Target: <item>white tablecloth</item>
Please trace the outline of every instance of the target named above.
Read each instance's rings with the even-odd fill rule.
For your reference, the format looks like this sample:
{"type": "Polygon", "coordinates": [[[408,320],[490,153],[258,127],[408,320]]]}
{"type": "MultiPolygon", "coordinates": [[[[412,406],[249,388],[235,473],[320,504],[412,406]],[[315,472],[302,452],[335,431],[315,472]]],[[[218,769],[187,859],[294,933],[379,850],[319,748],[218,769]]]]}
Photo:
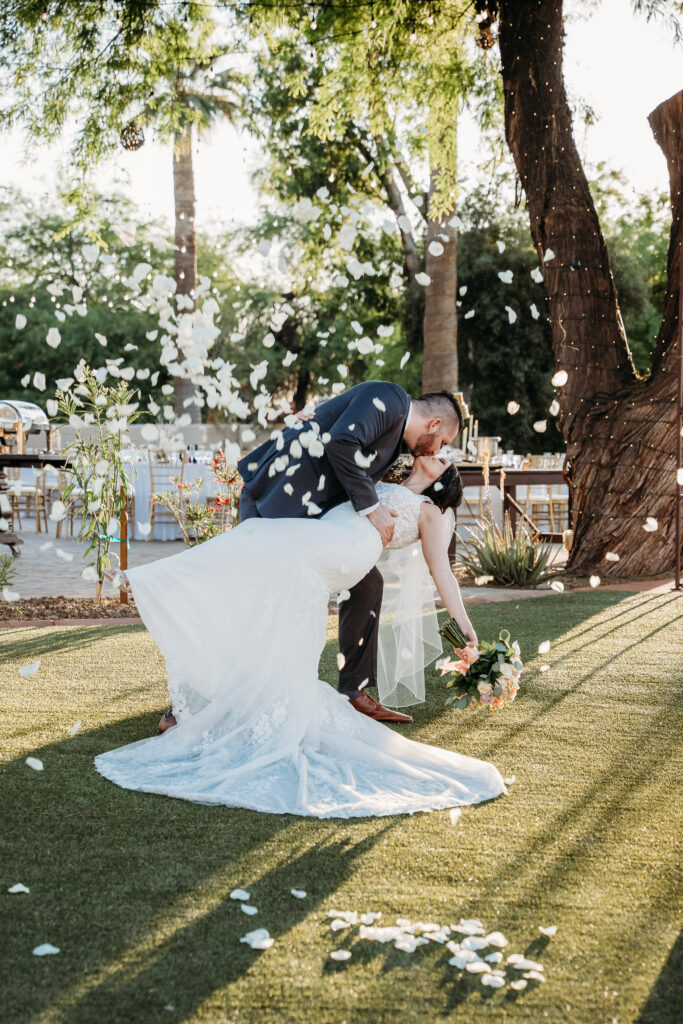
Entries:
{"type": "MultiPolygon", "coordinates": [[[[138,527],[149,522],[151,494],[152,490],[150,468],[146,461],[130,462],[126,460],[127,473],[135,498],[135,524],[129,524],[129,540],[145,540],[138,527]]],[[[201,477],[203,485],[198,495],[194,494],[194,499],[201,502],[218,491],[218,484],[214,483],[213,465],[204,463],[186,463],[182,479],[187,482],[201,477]]],[[[181,531],[175,523],[170,521],[170,513],[162,509],[163,520],[155,522],[154,539],[158,541],[175,540],[182,539],[181,531]]],[[[21,469],[20,479],[21,483],[31,485],[35,484],[36,472],[32,467],[25,467],[21,469]]],[[[46,480],[48,492],[52,491],[55,499],[57,495],[57,474],[48,470],[46,480]]],[[[155,486],[157,490],[171,489],[172,485],[161,478],[155,479],[155,486]]],[[[179,464],[166,466],[167,476],[179,474],[181,468],[179,464]]],[[[50,531],[54,530],[51,522],[50,531]]]]}
{"type": "MultiPolygon", "coordinates": [[[[144,525],[150,521],[150,505],[152,485],[149,464],[145,462],[126,463],[135,497],[135,525],[130,539],[139,540],[145,539],[138,529],[138,524],[144,525]]],[[[213,466],[203,463],[186,463],[183,475],[183,482],[199,479],[203,479],[203,485],[199,493],[193,493],[193,500],[203,502],[208,497],[218,492],[219,485],[213,482],[213,466]]],[[[162,541],[183,539],[179,528],[174,522],[170,522],[170,513],[165,509],[159,509],[164,521],[156,521],[154,531],[154,539],[162,541]]],[[[159,477],[154,479],[156,490],[172,490],[172,485],[161,476],[161,467],[159,467],[159,477]]],[[[166,467],[168,471],[164,476],[177,475],[181,472],[179,464],[166,467]]]]}

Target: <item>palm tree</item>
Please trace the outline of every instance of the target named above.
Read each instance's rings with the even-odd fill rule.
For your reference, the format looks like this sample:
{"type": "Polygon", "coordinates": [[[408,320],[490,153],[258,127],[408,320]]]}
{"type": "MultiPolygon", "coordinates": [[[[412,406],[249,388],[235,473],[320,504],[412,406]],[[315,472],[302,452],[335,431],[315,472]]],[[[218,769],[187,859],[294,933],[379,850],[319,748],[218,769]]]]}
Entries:
{"type": "MultiPolygon", "coordinates": [[[[196,196],[194,176],[193,151],[195,135],[206,132],[224,117],[234,125],[238,119],[246,76],[230,67],[216,72],[214,65],[234,51],[210,42],[216,25],[204,22],[188,35],[188,23],[167,23],[163,32],[148,39],[145,56],[154,69],[152,87],[136,121],[153,125],[158,136],[169,138],[173,144],[173,166],[175,233],[175,268],[176,294],[194,299],[197,280],[196,196]]],[[[174,408],[177,415],[189,411],[193,423],[200,422],[200,411],[194,403],[184,404],[195,394],[191,380],[176,377],[174,387],[174,408]]],[[[185,304],[186,311],[193,308],[185,304]]]]}

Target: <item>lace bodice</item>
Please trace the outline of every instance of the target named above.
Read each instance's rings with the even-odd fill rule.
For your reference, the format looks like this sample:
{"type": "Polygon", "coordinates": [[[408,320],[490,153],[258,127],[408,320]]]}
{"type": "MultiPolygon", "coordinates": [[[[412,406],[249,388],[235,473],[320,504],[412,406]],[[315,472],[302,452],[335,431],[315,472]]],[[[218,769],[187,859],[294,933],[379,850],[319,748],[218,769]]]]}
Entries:
{"type": "Polygon", "coordinates": [[[398,548],[403,547],[417,540],[419,536],[418,523],[419,514],[422,503],[429,500],[425,495],[416,494],[406,487],[401,485],[385,483],[379,483],[376,488],[380,502],[396,514],[395,527],[393,538],[388,548],[398,548]]]}

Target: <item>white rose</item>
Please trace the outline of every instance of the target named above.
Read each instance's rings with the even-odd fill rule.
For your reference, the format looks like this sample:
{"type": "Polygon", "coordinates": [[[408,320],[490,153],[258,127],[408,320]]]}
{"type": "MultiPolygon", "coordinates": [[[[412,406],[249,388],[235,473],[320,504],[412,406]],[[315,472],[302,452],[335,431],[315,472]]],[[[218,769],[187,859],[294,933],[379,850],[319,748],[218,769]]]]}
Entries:
{"type": "Polygon", "coordinates": [[[477,684],[477,688],[480,694],[491,694],[493,688],[491,684],[483,681],[477,684]]]}

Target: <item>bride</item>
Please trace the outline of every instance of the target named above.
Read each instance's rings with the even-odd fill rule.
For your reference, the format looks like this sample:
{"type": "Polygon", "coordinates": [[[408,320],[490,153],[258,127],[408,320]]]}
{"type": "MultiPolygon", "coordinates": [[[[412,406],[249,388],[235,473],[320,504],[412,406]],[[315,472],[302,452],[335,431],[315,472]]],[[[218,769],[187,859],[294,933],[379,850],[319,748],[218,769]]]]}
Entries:
{"type": "MultiPolygon", "coordinates": [[[[128,571],[127,578],[141,616],[165,658],[173,708],[179,724],[164,733],[97,756],[95,763],[99,773],[124,788],[168,795],[202,803],[244,807],[265,812],[344,818],[412,813],[481,802],[505,793],[504,782],[494,765],[409,739],[353,709],[348,699],[318,678],[318,664],[326,639],[328,598],[335,593],[343,597],[379,560],[383,547],[379,532],[346,501],[318,519],[248,519],[235,528],[195,548],[128,571]]],[[[461,499],[462,492],[456,468],[437,456],[416,457],[410,477],[401,484],[378,484],[378,499],[396,516],[392,548],[403,548],[420,539],[424,560],[444,604],[470,638],[476,639],[447,559],[449,532],[442,513],[461,499]]]]}

